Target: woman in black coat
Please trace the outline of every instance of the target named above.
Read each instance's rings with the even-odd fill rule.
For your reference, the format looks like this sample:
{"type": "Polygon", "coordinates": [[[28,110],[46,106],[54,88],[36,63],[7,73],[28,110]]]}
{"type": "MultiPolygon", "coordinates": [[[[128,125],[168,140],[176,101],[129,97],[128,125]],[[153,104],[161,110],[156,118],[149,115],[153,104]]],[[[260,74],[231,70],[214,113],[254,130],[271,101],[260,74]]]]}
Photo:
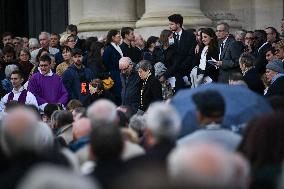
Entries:
{"type": "Polygon", "coordinates": [[[143,84],[141,88],[140,97],[140,102],[139,109],[143,111],[143,112],[146,111],[151,103],[157,101],[161,101],[163,100],[162,95],[162,86],[158,79],[152,74],[151,70],[153,69],[152,66],[151,62],[146,60],[141,60],[143,61],[140,61],[136,68],[140,77],[143,81],[143,84]]]}
{"type": "MultiPolygon", "coordinates": [[[[208,82],[211,78],[212,82],[217,82],[219,73],[219,69],[215,63],[217,59],[218,61],[218,52],[219,52],[218,48],[218,44],[217,37],[213,29],[209,28],[204,28],[201,33],[202,38],[202,42],[204,46],[199,52],[197,58],[195,62],[195,68],[192,68],[197,70],[197,76],[198,80],[197,85],[192,84],[195,86],[201,85],[200,84],[208,82]]],[[[194,76],[196,76],[193,72],[191,74],[191,81],[194,76]]]]}

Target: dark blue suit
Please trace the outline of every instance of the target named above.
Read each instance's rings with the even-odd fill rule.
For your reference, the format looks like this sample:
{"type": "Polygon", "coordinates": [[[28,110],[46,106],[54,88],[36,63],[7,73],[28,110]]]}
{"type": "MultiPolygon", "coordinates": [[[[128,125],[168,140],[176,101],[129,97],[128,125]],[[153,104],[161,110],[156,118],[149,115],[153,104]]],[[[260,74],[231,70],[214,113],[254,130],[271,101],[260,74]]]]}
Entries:
{"type": "Polygon", "coordinates": [[[121,83],[119,65],[119,61],[121,57],[120,53],[110,44],[111,45],[108,45],[104,52],[103,56],[103,60],[107,70],[110,74],[112,78],[114,81],[114,85],[111,89],[111,91],[114,95],[116,99],[116,104],[119,105],[121,104],[121,90],[122,86],[121,83]]]}

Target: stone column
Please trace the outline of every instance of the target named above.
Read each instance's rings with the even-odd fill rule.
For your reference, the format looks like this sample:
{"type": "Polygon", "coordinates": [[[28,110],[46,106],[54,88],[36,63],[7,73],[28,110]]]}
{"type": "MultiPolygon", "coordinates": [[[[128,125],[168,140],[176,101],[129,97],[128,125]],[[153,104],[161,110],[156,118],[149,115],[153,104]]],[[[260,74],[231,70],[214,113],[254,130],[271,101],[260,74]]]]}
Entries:
{"type": "Polygon", "coordinates": [[[136,27],[143,33],[143,29],[148,28],[150,29],[154,27],[159,28],[157,27],[164,28],[168,28],[168,21],[167,17],[172,14],[177,13],[182,15],[184,19],[184,26],[187,27],[211,26],[212,23],[211,20],[204,16],[200,9],[200,0],[145,0],[145,12],[141,19],[136,23],[136,27]]]}
{"type": "Polygon", "coordinates": [[[82,17],[79,23],[78,28],[79,32],[84,35],[87,36],[102,33],[100,34],[105,34],[105,32],[111,29],[120,29],[124,26],[135,27],[136,17],[136,1],[130,0],[82,0],[82,17]]]}

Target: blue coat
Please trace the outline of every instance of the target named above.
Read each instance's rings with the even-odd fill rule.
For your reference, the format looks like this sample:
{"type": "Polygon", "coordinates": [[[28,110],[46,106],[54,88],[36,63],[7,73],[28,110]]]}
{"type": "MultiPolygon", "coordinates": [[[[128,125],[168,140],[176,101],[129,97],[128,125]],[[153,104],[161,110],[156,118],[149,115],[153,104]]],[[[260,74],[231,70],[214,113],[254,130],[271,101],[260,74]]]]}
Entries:
{"type": "Polygon", "coordinates": [[[89,68],[83,67],[82,69],[78,69],[73,63],[71,66],[69,66],[67,70],[63,73],[62,78],[63,83],[65,87],[68,92],[69,96],[69,100],[74,99],[80,100],[83,104],[84,104],[90,94],[89,91],[88,86],[92,79],[94,79],[94,76],[92,72],[89,68]],[[81,89],[81,85],[84,81],[86,84],[86,93],[82,93],[81,89]],[[81,74],[81,79],[80,77],[81,74]]]}
{"type": "Polygon", "coordinates": [[[103,60],[105,65],[108,72],[110,72],[110,75],[114,81],[114,85],[111,90],[112,94],[113,93],[116,98],[118,106],[119,104],[120,106],[121,98],[121,90],[122,86],[120,77],[119,62],[119,61],[121,57],[120,53],[111,45],[108,45],[104,52],[103,56],[103,60]]]}

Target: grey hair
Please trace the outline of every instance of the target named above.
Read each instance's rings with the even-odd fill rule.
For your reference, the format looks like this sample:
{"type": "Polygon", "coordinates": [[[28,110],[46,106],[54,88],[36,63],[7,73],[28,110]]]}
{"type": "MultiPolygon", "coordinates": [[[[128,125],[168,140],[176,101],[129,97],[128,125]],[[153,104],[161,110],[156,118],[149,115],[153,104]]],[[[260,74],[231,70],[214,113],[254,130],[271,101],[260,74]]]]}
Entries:
{"type": "Polygon", "coordinates": [[[17,189],[72,189],[76,189],[80,188],[85,189],[97,189],[99,188],[96,183],[89,179],[89,178],[78,175],[68,169],[61,167],[57,167],[53,165],[42,164],[32,168],[19,184],[17,189]]]}
{"type": "Polygon", "coordinates": [[[235,32],[235,36],[239,35],[239,37],[240,35],[243,40],[245,38],[246,32],[242,30],[238,30],[236,31],[235,32]]]}
{"type": "Polygon", "coordinates": [[[44,35],[48,37],[48,40],[50,40],[50,35],[51,37],[50,33],[44,31],[40,33],[39,36],[40,37],[42,35],[44,35]]]}
{"type": "Polygon", "coordinates": [[[136,66],[136,70],[141,69],[144,71],[149,71],[150,69],[150,72],[153,68],[153,67],[150,61],[146,60],[141,60],[136,66]]]}
{"type": "Polygon", "coordinates": [[[14,64],[9,64],[11,65],[7,65],[5,69],[5,74],[6,78],[10,78],[11,77],[11,73],[16,70],[19,70],[18,66],[14,64]]]}
{"type": "Polygon", "coordinates": [[[101,100],[96,101],[92,104],[90,106],[87,110],[87,117],[93,122],[100,121],[109,123],[115,121],[117,113],[116,109],[117,107],[114,103],[110,101],[105,99],[101,99],[101,100]]]}
{"type": "Polygon", "coordinates": [[[147,111],[145,116],[146,120],[146,128],[148,128],[152,133],[154,137],[154,138],[159,139],[157,140],[162,139],[175,140],[180,130],[181,124],[181,119],[177,112],[170,104],[166,104],[161,102],[156,102],[151,105],[150,106],[147,111]]]}
{"type": "Polygon", "coordinates": [[[140,115],[135,115],[131,117],[129,123],[129,127],[138,133],[144,132],[143,131],[145,127],[145,117],[140,115]]]}
{"type": "Polygon", "coordinates": [[[224,30],[229,33],[230,27],[228,23],[226,22],[219,22],[218,21],[217,26],[222,25],[224,26],[224,30]]]}
{"type": "Polygon", "coordinates": [[[30,38],[29,41],[29,48],[33,48],[34,47],[39,48],[40,46],[38,39],[34,38],[30,38]]]}
{"type": "Polygon", "coordinates": [[[38,149],[36,150],[40,151],[40,150],[53,147],[54,143],[54,139],[53,134],[51,129],[46,123],[42,122],[38,122],[38,124],[36,128],[35,129],[35,134],[34,138],[36,146],[38,149]]]}

